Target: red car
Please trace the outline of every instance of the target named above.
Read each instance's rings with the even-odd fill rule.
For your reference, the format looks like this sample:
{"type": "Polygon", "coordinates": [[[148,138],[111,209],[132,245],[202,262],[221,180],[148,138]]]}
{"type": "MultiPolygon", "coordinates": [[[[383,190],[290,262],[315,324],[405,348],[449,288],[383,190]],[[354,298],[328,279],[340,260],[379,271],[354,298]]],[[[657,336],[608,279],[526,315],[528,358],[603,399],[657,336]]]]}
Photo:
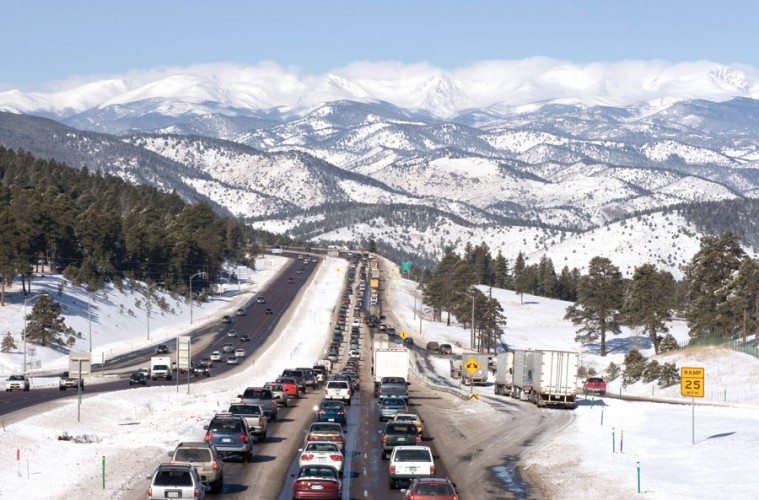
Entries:
{"type": "Polygon", "coordinates": [[[456,486],[450,480],[443,478],[425,477],[427,478],[417,478],[413,480],[407,490],[404,498],[408,500],[458,500],[459,498],[456,486]]]}
{"type": "Polygon", "coordinates": [[[296,479],[293,485],[293,489],[292,498],[296,500],[302,499],[315,500],[337,500],[341,499],[342,493],[342,486],[337,469],[329,465],[308,465],[300,468],[296,479]]]}
{"type": "Polygon", "coordinates": [[[289,377],[277,377],[276,382],[283,385],[287,393],[288,397],[296,398],[300,398],[300,394],[297,382],[295,378],[289,377]]]}
{"type": "Polygon", "coordinates": [[[590,377],[584,381],[583,386],[583,392],[585,395],[592,394],[597,394],[601,396],[604,396],[606,392],[606,383],[603,378],[599,377],[590,377]]]}

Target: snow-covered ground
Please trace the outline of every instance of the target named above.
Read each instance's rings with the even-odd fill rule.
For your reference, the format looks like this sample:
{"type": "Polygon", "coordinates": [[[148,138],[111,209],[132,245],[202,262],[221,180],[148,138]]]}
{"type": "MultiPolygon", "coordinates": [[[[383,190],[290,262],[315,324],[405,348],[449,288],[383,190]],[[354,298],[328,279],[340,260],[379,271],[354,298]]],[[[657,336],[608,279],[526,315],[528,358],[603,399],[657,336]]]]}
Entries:
{"type": "MultiPolygon", "coordinates": [[[[759,439],[759,393],[750,383],[759,371],[759,360],[730,351],[703,349],[693,352],[669,354],[665,360],[706,369],[707,405],[683,405],[622,401],[611,398],[596,399],[593,405],[581,401],[570,424],[523,459],[531,476],[540,482],[548,498],[587,499],[632,498],[759,498],[759,480],[753,460],[759,439]]],[[[116,498],[144,475],[180,440],[202,438],[202,425],[243,386],[267,380],[280,372],[282,359],[305,364],[319,357],[324,341],[331,331],[329,320],[342,286],[344,261],[326,258],[288,323],[278,329],[286,334],[255,359],[255,363],[227,379],[190,385],[190,391],[158,386],[84,397],[80,424],[77,420],[76,396],[59,400],[43,413],[4,426],[0,436],[1,498],[116,498]],[[101,476],[104,460],[107,480],[104,491],[101,476]],[[73,440],[57,440],[65,434],[73,440]]],[[[523,305],[513,291],[492,290],[493,296],[500,300],[508,320],[503,339],[513,347],[565,349],[581,352],[581,364],[601,370],[611,361],[620,363],[627,345],[637,345],[648,356],[647,343],[631,330],[611,340],[612,352],[604,359],[574,343],[574,326],[562,319],[567,303],[525,295],[523,305]]],[[[129,314],[121,312],[121,303],[135,308],[135,297],[110,290],[107,299],[97,298],[97,328],[93,325],[93,353],[114,354],[147,344],[144,309],[126,324],[129,314]]],[[[414,283],[399,277],[396,266],[389,264],[386,301],[406,332],[415,337],[417,344],[430,340],[452,343],[460,351],[468,342],[469,330],[430,322],[419,301],[414,312],[414,283]]],[[[244,284],[203,306],[193,308],[194,322],[218,320],[218,316],[235,309],[275,274],[285,259],[271,258],[252,277],[253,285],[244,284]]],[[[172,303],[175,312],[151,315],[151,343],[175,336],[189,326],[189,310],[180,302],[172,303]]],[[[0,310],[0,322],[13,333],[23,328],[23,304],[16,298],[0,310]]],[[[85,334],[80,349],[87,343],[87,295],[72,288],[63,292],[79,298],[79,309],[66,322],[85,334]]],[[[647,384],[634,384],[622,392],[683,400],[676,390],[664,391],[647,384]]],[[[65,358],[41,351],[36,355],[47,369],[65,366],[65,358]]],[[[20,366],[17,353],[0,355],[6,374],[20,366]]],[[[679,339],[687,336],[686,326],[675,322],[673,332],[679,339]]],[[[441,375],[447,374],[447,363],[436,361],[441,375]]],[[[35,279],[34,290],[46,281],[57,277],[35,279]]],[[[487,403],[471,401],[467,412],[487,403]]],[[[609,390],[618,393],[621,387],[612,383],[609,390]]],[[[492,386],[480,390],[492,393],[492,386]]]]}

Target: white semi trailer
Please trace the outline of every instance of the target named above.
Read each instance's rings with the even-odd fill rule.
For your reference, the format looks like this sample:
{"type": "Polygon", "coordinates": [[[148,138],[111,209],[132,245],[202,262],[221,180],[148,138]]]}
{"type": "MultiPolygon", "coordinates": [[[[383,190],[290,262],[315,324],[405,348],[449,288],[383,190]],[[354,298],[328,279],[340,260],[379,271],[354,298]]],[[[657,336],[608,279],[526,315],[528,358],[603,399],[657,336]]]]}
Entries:
{"type": "Polygon", "coordinates": [[[572,408],[576,407],[576,381],[579,356],[577,352],[545,350],[516,350],[514,354],[512,396],[530,401],[540,407],[554,405],[572,408]]]}

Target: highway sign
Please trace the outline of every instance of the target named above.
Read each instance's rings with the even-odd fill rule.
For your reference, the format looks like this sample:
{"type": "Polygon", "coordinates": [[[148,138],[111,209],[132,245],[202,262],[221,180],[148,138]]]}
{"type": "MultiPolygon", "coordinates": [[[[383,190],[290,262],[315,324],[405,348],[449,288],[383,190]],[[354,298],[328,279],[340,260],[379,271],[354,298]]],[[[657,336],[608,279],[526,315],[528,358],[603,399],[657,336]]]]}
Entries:
{"type": "Polygon", "coordinates": [[[405,331],[401,331],[399,335],[399,336],[401,339],[405,339],[407,337],[407,333],[405,331]]]}
{"type": "Polygon", "coordinates": [[[480,365],[476,359],[475,358],[471,358],[466,362],[465,366],[466,370],[472,375],[473,375],[480,369],[480,365]]]}
{"type": "Polygon", "coordinates": [[[470,393],[469,397],[470,401],[471,399],[475,399],[475,400],[479,401],[479,395],[476,393],[470,393]]]}
{"type": "Polygon", "coordinates": [[[704,368],[696,367],[681,367],[681,395],[688,397],[704,397],[704,380],[705,372],[704,368]]]}
{"type": "Polygon", "coordinates": [[[401,271],[410,271],[411,267],[411,263],[409,262],[401,262],[401,271]]]}

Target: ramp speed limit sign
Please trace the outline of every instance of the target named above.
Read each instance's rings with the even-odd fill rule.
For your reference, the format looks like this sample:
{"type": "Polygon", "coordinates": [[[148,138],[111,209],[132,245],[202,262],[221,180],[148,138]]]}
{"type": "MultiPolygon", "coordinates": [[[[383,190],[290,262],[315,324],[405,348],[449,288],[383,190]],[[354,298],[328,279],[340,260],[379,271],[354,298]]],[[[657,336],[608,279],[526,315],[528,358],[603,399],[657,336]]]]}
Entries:
{"type": "Polygon", "coordinates": [[[704,380],[705,372],[704,368],[686,367],[681,367],[681,395],[688,397],[704,397],[704,380]]]}

